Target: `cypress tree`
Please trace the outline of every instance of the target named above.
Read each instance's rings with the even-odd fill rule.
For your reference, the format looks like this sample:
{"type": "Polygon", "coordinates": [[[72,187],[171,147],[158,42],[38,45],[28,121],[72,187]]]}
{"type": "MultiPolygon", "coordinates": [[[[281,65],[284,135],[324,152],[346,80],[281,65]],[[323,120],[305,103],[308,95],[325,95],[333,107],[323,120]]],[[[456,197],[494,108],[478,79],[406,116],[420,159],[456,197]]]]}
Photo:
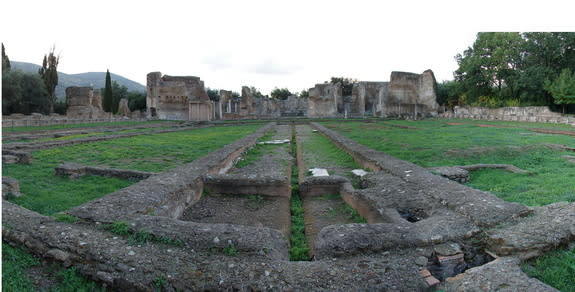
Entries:
{"type": "Polygon", "coordinates": [[[110,74],[109,70],[108,68],[106,75],[105,82],[105,86],[103,95],[103,99],[102,103],[103,109],[106,112],[113,112],[113,100],[112,86],[110,74]]]}
{"type": "Polygon", "coordinates": [[[54,55],[55,47],[52,48],[48,55],[44,55],[43,64],[41,68],[40,68],[38,72],[44,82],[48,94],[49,106],[49,112],[52,113],[54,112],[54,105],[56,101],[56,97],[55,90],[58,83],[58,75],[57,68],[59,61],[60,56],[54,55]]]}
{"type": "Polygon", "coordinates": [[[10,61],[8,57],[5,53],[5,49],[3,44],[2,42],[1,49],[2,67],[2,72],[6,73],[10,71],[11,70],[11,66],[10,61]]]}

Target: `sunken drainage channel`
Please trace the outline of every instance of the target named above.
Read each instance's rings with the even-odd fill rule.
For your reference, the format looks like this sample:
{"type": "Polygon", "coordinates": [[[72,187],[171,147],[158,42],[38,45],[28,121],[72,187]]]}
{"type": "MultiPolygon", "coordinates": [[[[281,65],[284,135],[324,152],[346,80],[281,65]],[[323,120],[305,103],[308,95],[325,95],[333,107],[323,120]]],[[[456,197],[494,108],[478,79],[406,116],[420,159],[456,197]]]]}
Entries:
{"type": "Polygon", "coordinates": [[[298,161],[298,145],[295,134],[295,125],[291,125],[291,155],[295,158],[291,174],[291,185],[292,189],[290,201],[291,226],[290,241],[290,255],[289,257],[290,261],[306,261],[310,259],[310,255],[305,232],[305,222],[304,217],[303,202],[300,196],[298,161]]]}

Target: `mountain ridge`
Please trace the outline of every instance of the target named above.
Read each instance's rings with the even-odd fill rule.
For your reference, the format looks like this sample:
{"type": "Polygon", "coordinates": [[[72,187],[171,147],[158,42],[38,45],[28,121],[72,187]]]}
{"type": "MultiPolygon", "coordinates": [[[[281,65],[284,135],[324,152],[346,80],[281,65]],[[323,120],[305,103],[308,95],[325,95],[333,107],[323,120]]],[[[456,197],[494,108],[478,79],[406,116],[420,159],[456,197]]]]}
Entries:
{"type": "MultiPolygon", "coordinates": [[[[65,88],[72,86],[93,86],[94,89],[104,88],[105,84],[105,78],[106,72],[88,72],[73,74],[69,74],[58,71],[58,84],[56,87],[56,95],[58,99],[65,99],[65,88]]],[[[111,72],[110,74],[112,81],[116,81],[121,86],[126,86],[129,91],[146,91],[146,87],[138,82],[129,79],[117,74],[111,72]]],[[[37,73],[41,66],[33,63],[14,61],[10,61],[12,70],[20,70],[25,73],[37,73]]]]}

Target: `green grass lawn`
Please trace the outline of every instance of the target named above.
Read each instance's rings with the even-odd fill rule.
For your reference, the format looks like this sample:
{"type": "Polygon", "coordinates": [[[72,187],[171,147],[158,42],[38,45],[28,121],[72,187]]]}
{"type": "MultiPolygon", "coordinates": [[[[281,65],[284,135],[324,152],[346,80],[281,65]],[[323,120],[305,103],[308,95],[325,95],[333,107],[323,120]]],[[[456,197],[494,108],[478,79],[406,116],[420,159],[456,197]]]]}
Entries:
{"type": "MultiPolygon", "coordinates": [[[[323,124],[354,140],[372,148],[425,167],[488,163],[511,164],[529,172],[527,173],[508,173],[500,170],[486,169],[472,172],[469,186],[491,192],[503,199],[532,206],[543,205],[560,201],[575,201],[575,165],[562,158],[565,155],[575,155],[573,152],[559,151],[544,147],[544,143],[561,144],[575,148],[575,138],[565,135],[535,133],[522,128],[487,128],[470,125],[449,126],[445,120],[423,120],[421,121],[392,121],[369,123],[354,122],[344,123],[327,122],[323,124]],[[394,124],[413,127],[410,130],[389,125],[394,124]]],[[[496,122],[505,126],[512,126],[519,123],[496,122]]],[[[469,122],[458,120],[450,120],[450,122],[469,122]]],[[[541,125],[532,123],[528,125],[536,127],[541,125]]],[[[563,125],[549,125],[561,127],[563,125]]]]}
{"type": "Polygon", "coordinates": [[[32,153],[34,161],[31,165],[13,164],[3,164],[3,175],[14,177],[20,181],[20,190],[26,196],[11,199],[10,201],[45,215],[51,215],[68,209],[133,184],[133,182],[115,178],[109,178],[94,176],[87,176],[74,180],[54,176],[54,167],[66,162],[74,162],[87,165],[157,172],[161,172],[188,163],[246,135],[255,132],[261,125],[243,126],[205,128],[179,132],[138,136],[36,151],[32,153]]]}
{"type": "MultiPolygon", "coordinates": [[[[349,154],[338,147],[327,138],[318,132],[310,132],[310,133],[306,139],[302,139],[301,145],[302,149],[302,153],[307,167],[312,169],[315,165],[319,165],[323,167],[333,166],[344,167],[350,169],[344,174],[347,176],[352,177],[351,172],[352,169],[360,169],[362,168],[349,154]]],[[[330,175],[334,173],[328,168],[330,175]]]]}

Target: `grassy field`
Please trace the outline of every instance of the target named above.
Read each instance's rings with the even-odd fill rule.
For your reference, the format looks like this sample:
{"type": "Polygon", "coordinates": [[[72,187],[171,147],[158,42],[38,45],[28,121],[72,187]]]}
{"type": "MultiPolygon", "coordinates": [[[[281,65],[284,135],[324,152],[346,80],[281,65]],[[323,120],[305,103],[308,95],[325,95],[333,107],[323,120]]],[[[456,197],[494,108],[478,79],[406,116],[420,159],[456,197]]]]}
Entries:
{"type": "MultiPolygon", "coordinates": [[[[573,152],[554,150],[544,145],[549,144],[559,144],[575,147],[575,140],[572,136],[564,135],[536,133],[522,127],[514,127],[517,123],[493,122],[506,128],[484,127],[468,125],[469,121],[453,120],[448,122],[466,123],[462,125],[449,125],[444,120],[425,120],[421,121],[392,121],[368,123],[355,122],[347,123],[328,122],[324,124],[346,136],[372,148],[425,167],[490,163],[513,164],[529,173],[509,173],[501,170],[485,169],[471,173],[471,187],[489,191],[506,200],[533,206],[542,205],[560,201],[575,201],[575,166],[561,156],[567,155],[575,155],[573,152]],[[410,128],[401,128],[393,125],[398,125],[410,128]]],[[[547,125],[548,128],[555,127],[563,128],[563,125],[547,125]]],[[[539,124],[527,124],[532,127],[544,127],[539,124]]]]}
{"type": "Polygon", "coordinates": [[[120,179],[94,176],[86,176],[76,180],[54,176],[54,167],[66,162],[74,162],[86,165],[157,172],[161,172],[188,163],[248,134],[252,133],[262,125],[239,126],[197,129],[188,131],[138,136],[37,151],[33,152],[34,161],[31,165],[15,164],[3,165],[3,175],[14,177],[20,181],[21,191],[25,196],[9,200],[44,215],[53,215],[58,212],[63,211],[132,184],[133,182],[120,179]]]}
{"type": "MultiPolygon", "coordinates": [[[[31,122],[30,126],[26,127],[25,126],[11,127],[9,123],[5,125],[2,129],[3,132],[18,132],[31,131],[54,130],[65,130],[79,128],[109,127],[118,126],[126,126],[141,125],[155,123],[164,123],[167,121],[161,120],[151,120],[143,122],[131,121],[109,122],[86,123],[70,124],[60,124],[45,126],[32,126],[38,122],[34,121],[31,122]]],[[[174,121],[174,125],[179,122],[174,121]]]]}

